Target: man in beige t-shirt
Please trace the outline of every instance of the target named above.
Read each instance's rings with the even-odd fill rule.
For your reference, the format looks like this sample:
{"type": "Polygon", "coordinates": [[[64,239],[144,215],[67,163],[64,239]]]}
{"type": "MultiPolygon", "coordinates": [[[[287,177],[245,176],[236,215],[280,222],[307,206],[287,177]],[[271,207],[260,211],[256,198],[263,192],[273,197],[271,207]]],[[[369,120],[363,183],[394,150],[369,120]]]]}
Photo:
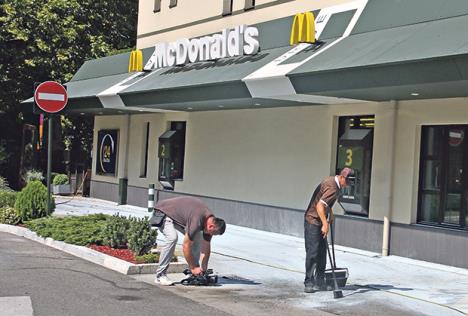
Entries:
{"type": "Polygon", "coordinates": [[[194,197],[185,196],[163,200],[157,203],[154,208],[163,212],[166,216],[162,225],[159,229],[161,233],[165,236],[165,242],[161,247],[159,266],[156,272],[156,276],[155,283],[162,285],[171,285],[174,283],[167,278],[167,270],[174,253],[178,238],[177,231],[184,235],[183,250],[184,256],[193,275],[198,275],[207,270],[211,250],[210,243],[212,236],[217,235],[221,235],[225,232],[226,225],[224,220],[214,216],[210,210],[202,200],[194,197]]]}
{"type": "Polygon", "coordinates": [[[348,186],[354,178],[354,171],[349,168],[344,168],[338,175],[325,178],[317,187],[314,192],[304,216],[304,235],[306,252],[304,290],[307,293],[312,293],[316,291],[324,289],[325,285],[324,278],[324,274],[326,263],[326,240],[329,229],[329,225],[334,219],[332,207],[338,197],[340,188],[348,186]]]}

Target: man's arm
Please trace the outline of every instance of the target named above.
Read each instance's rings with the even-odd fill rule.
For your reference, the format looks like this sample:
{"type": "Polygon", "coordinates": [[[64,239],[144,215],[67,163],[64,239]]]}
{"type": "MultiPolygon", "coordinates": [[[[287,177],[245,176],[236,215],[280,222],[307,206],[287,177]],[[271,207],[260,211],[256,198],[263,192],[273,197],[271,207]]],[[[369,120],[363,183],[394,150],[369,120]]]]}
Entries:
{"type": "Polygon", "coordinates": [[[201,253],[200,257],[201,263],[201,267],[203,271],[207,271],[208,267],[209,257],[210,259],[211,248],[210,241],[207,241],[203,239],[202,241],[201,248],[201,253]]]}
{"type": "Polygon", "coordinates": [[[185,258],[193,275],[198,275],[202,273],[202,271],[200,267],[198,262],[195,262],[192,252],[193,241],[189,238],[188,234],[186,233],[184,237],[183,247],[183,251],[184,255],[185,258]]]}
{"type": "Polygon", "coordinates": [[[316,206],[316,209],[322,223],[322,229],[321,229],[323,236],[323,238],[326,238],[327,234],[328,234],[329,226],[326,216],[325,204],[321,201],[319,201],[316,206]]]}

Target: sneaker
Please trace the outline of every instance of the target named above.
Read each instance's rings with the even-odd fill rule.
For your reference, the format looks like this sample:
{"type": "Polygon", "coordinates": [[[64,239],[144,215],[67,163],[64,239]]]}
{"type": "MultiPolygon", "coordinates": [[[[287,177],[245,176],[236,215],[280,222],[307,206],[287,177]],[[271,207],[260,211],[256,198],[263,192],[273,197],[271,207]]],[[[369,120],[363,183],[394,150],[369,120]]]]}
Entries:
{"type": "Polygon", "coordinates": [[[314,293],[315,291],[312,285],[305,285],[304,290],[305,293],[314,293]]]}
{"type": "Polygon", "coordinates": [[[155,279],[155,283],[161,285],[166,286],[170,286],[174,284],[174,282],[170,280],[167,276],[168,275],[161,275],[155,279]]]}

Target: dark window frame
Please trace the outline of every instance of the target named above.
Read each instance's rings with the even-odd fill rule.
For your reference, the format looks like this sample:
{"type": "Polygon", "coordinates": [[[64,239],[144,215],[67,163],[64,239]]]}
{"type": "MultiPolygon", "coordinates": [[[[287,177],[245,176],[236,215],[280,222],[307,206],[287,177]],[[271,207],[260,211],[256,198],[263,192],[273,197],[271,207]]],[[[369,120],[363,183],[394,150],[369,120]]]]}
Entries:
{"type": "Polygon", "coordinates": [[[255,8],[255,0],[245,0],[244,11],[246,11],[251,10],[255,8]]]}
{"type": "Polygon", "coordinates": [[[468,221],[467,217],[468,213],[467,205],[468,193],[468,139],[465,139],[468,131],[468,125],[464,124],[448,124],[446,125],[423,125],[421,128],[421,134],[418,188],[417,223],[424,225],[461,230],[468,230],[468,221]],[[449,131],[454,128],[461,128],[464,132],[464,137],[462,146],[463,158],[461,166],[463,171],[460,197],[461,201],[458,224],[444,222],[444,218],[447,201],[449,172],[449,131]],[[435,160],[433,156],[429,156],[425,154],[429,145],[426,138],[426,131],[432,128],[441,129],[442,135],[440,153],[440,188],[432,190],[424,188],[425,170],[426,161],[435,160]],[[437,213],[437,222],[427,220],[423,218],[423,194],[431,194],[431,191],[437,192],[439,196],[439,203],[437,213]]]}
{"type": "Polygon", "coordinates": [[[142,161],[143,165],[143,166],[140,171],[140,178],[146,178],[147,176],[148,166],[149,146],[150,126],[150,122],[146,122],[145,126],[146,128],[146,133],[144,141],[145,141],[144,148],[144,160],[142,161]]]}
{"type": "Polygon", "coordinates": [[[369,161],[368,188],[368,199],[364,203],[367,207],[367,213],[361,212],[356,212],[347,210],[341,203],[339,197],[338,202],[342,207],[346,216],[358,216],[364,218],[368,218],[370,211],[369,207],[370,205],[370,193],[372,170],[373,165],[372,160],[374,147],[375,127],[375,114],[369,114],[365,115],[347,115],[338,117],[338,126],[337,141],[336,148],[337,148],[336,155],[336,160],[335,164],[337,173],[339,172],[338,168],[339,164],[339,152],[340,138],[346,131],[346,120],[352,120],[353,124],[352,129],[372,129],[372,138],[370,146],[371,146],[369,161]]]}
{"type": "Polygon", "coordinates": [[[223,7],[222,16],[227,16],[232,14],[233,4],[233,0],[223,0],[223,7]]]}
{"type": "Polygon", "coordinates": [[[161,11],[161,0],[154,0],[153,14],[154,13],[156,13],[161,11]]]}
{"type": "Polygon", "coordinates": [[[180,157],[181,161],[180,177],[172,179],[178,181],[179,181],[183,180],[184,176],[185,155],[186,135],[186,122],[184,121],[171,121],[170,124],[171,126],[171,130],[178,130],[182,132],[182,138],[180,146],[182,147],[180,149],[181,155],[180,157]],[[180,126],[183,128],[178,128],[178,126],[180,126]]]}
{"type": "Polygon", "coordinates": [[[177,6],[177,0],[170,0],[169,8],[172,8],[177,6]]]}

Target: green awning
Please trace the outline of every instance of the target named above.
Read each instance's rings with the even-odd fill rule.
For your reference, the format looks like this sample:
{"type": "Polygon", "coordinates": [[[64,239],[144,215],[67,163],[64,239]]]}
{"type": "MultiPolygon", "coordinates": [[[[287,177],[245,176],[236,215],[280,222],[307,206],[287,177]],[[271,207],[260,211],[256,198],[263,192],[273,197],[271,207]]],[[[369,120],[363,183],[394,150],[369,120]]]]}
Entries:
{"type": "MultiPolygon", "coordinates": [[[[419,93],[418,98],[468,97],[468,38],[465,33],[468,28],[468,1],[462,4],[465,10],[457,12],[466,14],[427,21],[419,21],[415,24],[406,24],[382,29],[367,31],[360,33],[353,33],[323,53],[311,59],[300,67],[287,74],[297,93],[377,101],[408,99],[416,98],[412,94],[419,93]]],[[[389,3],[396,5],[394,1],[388,3],[380,5],[387,8],[385,13],[379,6],[378,11],[367,9],[372,12],[364,12],[362,19],[369,20],[368,16],[374,14],[373,22],[389,12],[389,3]]],[[[427,5],[437,5],[432,1],[427,1],[427,5]]],[[[364,28],[358,24],[354,29],[358,30],[364,28]]],[[[428,14],[434,11],[428,10],[428,14]]]]}

